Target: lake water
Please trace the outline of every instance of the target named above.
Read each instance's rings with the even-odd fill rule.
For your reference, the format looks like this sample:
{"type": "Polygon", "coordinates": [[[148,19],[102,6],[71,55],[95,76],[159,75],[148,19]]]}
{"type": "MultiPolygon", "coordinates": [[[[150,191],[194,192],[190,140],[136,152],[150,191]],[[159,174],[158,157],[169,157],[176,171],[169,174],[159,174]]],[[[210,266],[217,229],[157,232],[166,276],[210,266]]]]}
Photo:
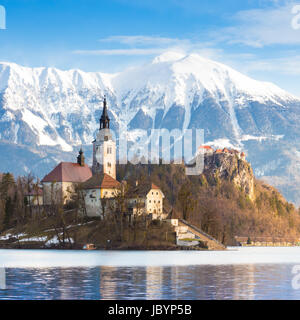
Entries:
{"type": "Polygon", "coordinates": [[[227,251],[214,252],[188,251],[175,251],[171,252],[151,251],[73,251],[39,250],[0,250],[0,285],[5,275],[5,289],[0,289],[0,299],[174,299],[300,299],[300,287],[297,291],[297,286],[300,282],[291,271],[298,265],[300,275],[300,248],[231,248],[227,251]]]}

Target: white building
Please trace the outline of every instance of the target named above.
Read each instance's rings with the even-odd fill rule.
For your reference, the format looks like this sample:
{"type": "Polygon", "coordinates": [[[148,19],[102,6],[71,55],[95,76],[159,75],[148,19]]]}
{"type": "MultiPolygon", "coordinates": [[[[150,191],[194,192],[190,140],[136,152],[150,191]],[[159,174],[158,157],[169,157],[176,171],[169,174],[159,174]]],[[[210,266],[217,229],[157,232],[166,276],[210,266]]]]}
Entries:
{"type": "Polygon", "coordinates": [[[102,115],[100,119],[100,128],[97,134],[96,138],[93,142],[93,164],[92,168],[93,174],[105,173],[116,179],[116,144],[112,136],[110,129],[110,120],[108,114],[106,98],[104,98],[102,115]]]}
{"type": "Polygon", "coordinates": [[[130,188],[129,189],[127,196],[129,199],[129,208],[132,214],[144,214],[151,215],[153,219],[166,219],[167,215],[163,209],[163,201],[165,197],[162,191],[159,187],[154,184],[150,182],[146,182],[140,183],[137,182],[135,186],[130,188]]]}

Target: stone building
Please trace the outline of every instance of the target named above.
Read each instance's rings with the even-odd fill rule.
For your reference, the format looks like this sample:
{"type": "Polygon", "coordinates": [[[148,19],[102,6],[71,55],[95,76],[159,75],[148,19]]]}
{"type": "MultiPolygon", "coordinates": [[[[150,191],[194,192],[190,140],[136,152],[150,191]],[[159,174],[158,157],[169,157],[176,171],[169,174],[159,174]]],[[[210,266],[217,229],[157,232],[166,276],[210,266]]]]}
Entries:
{"type": "Polygon", "coordinates": [[[44,177],[42,181],[43,189],[43,204],[48,205],[60,202],[65,205],[70,199],[74,190],[76,185],[86,181],[92,177],[92,172],[87,164],[85,164],[83,151],[81,149],[77,158],[77,163],[66,162],[62,162],[57,165],[49,174],[44,177]]]}
{"type": "Polygon", "coordinates": [[[163,206],[163,200],[165,196],[159,187],[154,184],[150,182],[146,182],[140,183],[136,182],[137,185],[129,187],[127,196],[129,200],[129,211],[133,214],[147,214],[152,216],[152,219],[165,219],[167,214],[164,213],[163,206]]]}

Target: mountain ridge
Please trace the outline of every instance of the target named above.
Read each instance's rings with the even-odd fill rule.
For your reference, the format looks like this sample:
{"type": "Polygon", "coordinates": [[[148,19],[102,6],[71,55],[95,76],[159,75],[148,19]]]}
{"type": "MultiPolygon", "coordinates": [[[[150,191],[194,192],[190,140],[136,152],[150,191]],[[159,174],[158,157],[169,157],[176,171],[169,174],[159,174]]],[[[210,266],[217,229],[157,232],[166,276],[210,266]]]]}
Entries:
{"type": "MultiPolygon", "coordinates": [[[[76,69],[64,71],[53,68],[34,68],[22,67],[12,63],[0,63],[0,141],[11,144],[10,149],[13,157],[15,147],[24,146],[39,153],[43,148],[43,158],[49,152],[49,164],[53,165],[68,154],[70,158],[75,157],[77,152],[74,148],[80,145],[85,145],[90,158],[90,145],[98,128],[103,95],[106,94],[112,123],[112,129],[116,131],[122,125],[126,124],[129,130],[129,140],[137,141],[141,130],[165,128],[169,130],[176,129],[182,130],[195,128],[204,129],[206,143],[216,147],[230,147],[240,150],[245,150],[257,176],[268,180],[273,179],[288,198],[296,203],[300,193],[295,185],[300,181],[300,173],[297,166],[300,161],[300,146],[297,140],[300,135],[300,99],[271,83],[254,80],[218,62],[203,58],[197,54],[185,55],[168,52],[157,57],[149,63],[114,74],[109,74],[98,72],[86,72],[76,69]],[[291,196],[290,188],[297,189],[295,195],[291,196]],[[287,175],[289,182],[282,181],[287,175]]],[[[37,163],[32,163],[36,174],[44,175],[43,167],[39,171],[37,163]]],[[[28,169],[12,167],[10,171],[20,174],[28,169]]],[[[9,163],[3,163],[0,171],[10,169],[9,163]]],[[[23,159],[18,152],[17,158],[20,163],[23,159]]]]}

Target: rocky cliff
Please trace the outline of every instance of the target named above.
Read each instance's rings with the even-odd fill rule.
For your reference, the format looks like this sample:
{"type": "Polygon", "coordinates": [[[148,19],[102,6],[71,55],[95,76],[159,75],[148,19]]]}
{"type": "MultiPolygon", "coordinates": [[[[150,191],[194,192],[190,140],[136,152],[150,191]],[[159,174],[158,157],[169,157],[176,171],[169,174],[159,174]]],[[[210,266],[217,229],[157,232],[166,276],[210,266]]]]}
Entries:
{"type": "Polygon", "coordinates": [[[239,152],[235,152],[230,150],[229,152],[214,152],[205,154],[205,164],[204,175],[209,179],[214,179],[218,183],[220,179],[226,180],[232,182],[249,197],[249,199],[253,201],[255,199],[254,184],[254,175],[251,166],[245,159],[241,157],[239,152]]]}

